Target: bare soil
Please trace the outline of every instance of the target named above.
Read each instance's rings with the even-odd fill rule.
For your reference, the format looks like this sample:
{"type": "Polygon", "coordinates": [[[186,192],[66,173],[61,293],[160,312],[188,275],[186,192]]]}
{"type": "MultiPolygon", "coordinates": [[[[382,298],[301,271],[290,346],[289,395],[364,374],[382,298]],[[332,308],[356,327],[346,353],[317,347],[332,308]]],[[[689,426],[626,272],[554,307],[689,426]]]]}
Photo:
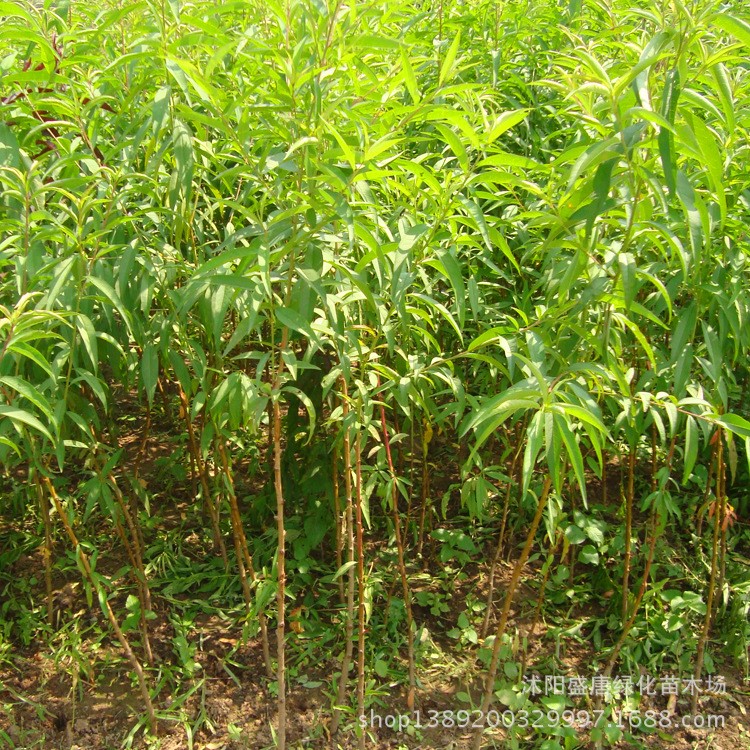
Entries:
{"type": "MultiPolygon", "coordinates": [[[[48,643],[34,642],[24,645],[20,633],[10,631],[15,650],[0,661],[0,748],[106,750],[128,745],[134,748],[159,747],[165,750],[233,750],[273,748],[277,702],[263,668],[258,636],[244,638],[240,624],[219,614],[199,616],[186,630],[195,665],[192,676],[184,673],[178,694],[170,694],[167,680],[154,701],[162,716],[157,742],[149,743],[143,733],[144,718],[139,693],[114,638],[101,635],[107,628],[97,606],[89,607],[80,585],[57,574],[53,582],[61,609],[58,633],[48,643]],[[78,632],[84,637],[73,644],[78,632]]],[[[437,726],[408,731],[394,718],[407,713],[403,687],[370,674],[377,697],[366,717],[374,722],[366,747],[381,750],[385,748],[459,750],[470,747],[471,730],[446,726],[458,710],[471,708],[458,694],[469,695],[478,703],[484,671],[471,647],[458,648],[456,639],[447,635],[464,610],[467,592],[482,600],[486,597],[487,565],[472,562],[462,568],[466,575],[456,581],[447,610],[436,615],[428,606],[414,605],[414,615],[423,637],[416,708],[425,726],[438,715],[437,726]]],[[[329,736],[333,688],[340,655],[318,650],[316,660],[291,671],[287,705],[289,748],[355,748],[354,716],[345,718],[338,739],[329,736]]],[[[512,612],[514,660],[525,659],[527,675],[556,658],[560,673],[590,678],[600,656],[586,637],[553,637],[550,621],[533,622],[541,574],[539,560],[529,565],[512,612]]],[[[667,732],[636,735],[644,747],[701,750],[750,750],[750,686],[732,665],[721,665],[727,684],[726,694],[702,697],[699,712],[723,717],[724,726],[714,730],[678,728],[667,732]]],[[[159,460],[171,455],[175,445],[168,424],[152,423],[148,434],[124,430],[117,438],[127,453],[128,465],[148,482],[158,481],[159,460]]],[[[151,640],[156,662],[149,672],[154,685],[168,673],[182,668],[175,654],[170,605],[155,592],[151,640]]],[[[15,579],[27,579],[32,601],[44,602],[44,564],[40,549],[21,555],[8,573],[15,579]]],[[[184,509],[191,490],[188,478],[161,494],[160,520],[176,525],[185,519],[184,509]]],[[[672,709],[677,721],[690,713],[687,697],[671,705],[663,695],[642,702],[640,711],[672,709]]],[[[495,587],[496,610],[510,578],[513,560],[500,562],[495,587]]],[[[113,549],[111,556],[103,556],[98,570],[113,575],[125,561],[113,549]]],[[[449,487],[451,476],[437,474],[432,491],[438,499],[449,487]]],[[[511,747],[502,730],[488,738],[487,747],[511,747]]],[[[301,621],[288,636],[303,644],[307,634],[301,621]]],[[[584,730],[573,747],[594,747],[584,730]]],[[[637,747],[632,740],[622,739],[615,747],[637,747]]],[[[483,559],[492,559],[493,551],[488,543],[483,559]]],[[[576,616],[596,615],[582,607],[576,616]]],[[[577,709],[591,709],[584,698],[577,709]]],[[[508,707],[495,703],[500,712],[508,707]]]]}

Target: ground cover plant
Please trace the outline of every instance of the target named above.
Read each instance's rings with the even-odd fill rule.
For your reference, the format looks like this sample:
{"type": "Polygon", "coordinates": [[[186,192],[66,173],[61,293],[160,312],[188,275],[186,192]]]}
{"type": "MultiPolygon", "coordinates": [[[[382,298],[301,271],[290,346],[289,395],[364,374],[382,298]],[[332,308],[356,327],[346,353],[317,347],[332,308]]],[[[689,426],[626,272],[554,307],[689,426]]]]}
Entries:
{"type": "Polygon", "coordinates": [[[322,748],[377,747],[427,748],[750,747],[750,404],[747,357],[750,346],[750,15],[742,2],[659,0],[530,0],[523,2],[276,0],[227,2],[48,0],[0,5],[0,747],[322,748]]]}

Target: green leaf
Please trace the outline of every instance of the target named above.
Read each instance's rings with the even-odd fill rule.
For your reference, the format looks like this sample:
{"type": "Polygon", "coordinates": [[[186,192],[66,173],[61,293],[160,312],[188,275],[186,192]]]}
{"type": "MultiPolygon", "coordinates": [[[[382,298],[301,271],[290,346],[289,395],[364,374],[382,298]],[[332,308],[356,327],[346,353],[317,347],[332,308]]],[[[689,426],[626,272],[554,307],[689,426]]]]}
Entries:
{"type": "Polygon", "coordinates": [[[468,173],[470,168],[468,154],[463,144],[458,136],[447,126],[436,122],[435,127],[440,133],[445,141],[453,152],[457,159],[460,166],[464,173],[468,173]]]}
{"type": "Polygon", "coordinates": [[[461,266],[456,256],[455,248],[439,251],[440,267],[436,266],[449,280],[453,289],[458,310],[459,316],[459,323],[463,327],[465,319],[466,306],[465,305],[466,294],[461,266]]]}
{"type": "Polygon", "coordinates": [[[694,357],[692,344],[687,344],[679,355],[675,366],[674,383],[674,391],[676,396],[680,397],[684,396],[686,386],[691,374],[693,361],[694,357]]]}
{"type": "Polygon", "coordinates": [[[415,74],[409,58],[409,53],[408,48],[402,46],[400,50],[400,54],[404,77],[405,84],[414,104],[417,104],[421,98],[419,91],[415,74]]]}
{"type": "Polygon", "coordinates": [[[73,285],[78,264],[80,260],[80,256],[76,254],[63,259],[56,264],[53,281],[49,286],[48,291],[40,301],[39,306],[49,310],[53,308],[55,302],[60,293],[64,289],[69,288],[73,285]]]}
{"type": "Polygon", "coordinates": [[[732,413],[728,413],[714,418],[714,421],[731,432],[743,438],[750,438],[750,421],[732,413]]]}
{"type": "Polygon", "coordinates": [[[583,459],[580,447],[572,431],[567,423],[565,416],[557,414],[555,414],[555,427],[559,432],[566,449],[567,454],[571,462],[585,508],[587,505],[587,499],[585,475],[583,459]]]}
{"type": "Polygon", "coordinates": [[[51,377],[55,377],[50,364],[42,354],[35,348],[30,345],[23,342],[14,342],[8,346],[8,352],[13,352],[36,363],[43,371],[51,377]]]}
{"type": "Polygon", "coordinates": [[[525,447],[522,469],[522,494],[525,496],[528,491],[531,481],[539,452],[542,448],[544,440],[543,421],[543,411],[538,411],[533,417],[527,430],[526,437],[526,449],[525,447]]]}
{"type": "Polygon", "coordinates": [[[579,552],[579,559],[584,563],[595,565],[599,565],[599,555],[596,549],[593,545],[585,545],[579,552]]]}
{"type": "Polygon", "coordinates": [[[157,136],[165,124],[171,100],[171,92],[172,90],[170,86],[163,86],[158,89],[154,95],[153,102],[151,109],[152,131],[153,135],[157,136]]]}
{"type": "Polygon", "coordinates": [[[735,108],[731,85],[725,65],[717,62],[711,69],[715,81],[717,85],[717,92],[721,102],[727,132],[733,132],[735,124],[735,108]]]}
{"type": "Polygon", "coordinates": [[[27,23],[29,27],[34,28],[36,24],[34,17],[24,8],[19,4],[15,2],[0,2],[0,17],[7,18],[15,17],[22,18],[27,23]]]}
{"type": "Polygon", "coordinates": [[[697,426],[696,426],[694,417],[688,416],[686,423],[685,443],[684,464],[682,483],[685,484],[688,479],[691,475],[696,462],[698,451],[698,439],[697,426]]]}
{"type": "Polygon", "coordinates": [[[296,310],[284,307],[275,308],[275,313],[276,317],[281,324],[289,329],[297,332],[320,345],[319,339],[317,335],[313,330],[309,322],[304,319],[296,310]]]}
{"type": "MultiPolygon", "coordinates": [[[[661,126],[658,137],[658,143],[666,182],[671,196],[675,194],[675,183],[676,163],[674,151],[674,136],[670,129],[661,126]]],[[[674,125],[680,90],[680,76],[678,68],[674,68],[667,73],[664,90],[662,95],[661,112],[670,125],[674,125]]]]}
{"type": "Polygon", "coordinates": [[[463,196],[459,196],[461,201],[465,207],[470,217],[474,220],[476,227],[485,243],[488,250],[492,251],[492,245],[483,212],[474,200],[463,196]]]}
{"type": "Polygon", "coordinates": [[[636,269],[635,257],[630,253],[618,253],[618,262],[624,295],[626,309],[630,310],[637,294],[636,269]]]}
{"type": "Polygon", "coordinates": [[[9,419],[15,423],[20,423],[36,430],[52,442],[54,442],[52,436],[45,426],[32,414],[24,410],[0,404],[0,416],[9,419]]]}
{"type": "Polygon", "coordinates": [[[397,40],[388,37],[371,34],[364,34],[357,37],[353,40],[352,46],[361,48],[367,50],[395,51],[400,49],[401,45],[397,40]]]}
{"type": "Polygon", "coordinates": [[[713,24],[728,33],[734,36],[746,46],[750,48],[750,23],[725,13],[718,13],[713,19],[713,24]]]}
{"type": "Polygon", "coordinates": [[[438,85],[441,86],[452,76],[454,69],[454,65],[460,44],[460,30],[456,35],[441,65],[439,74],[438,85]]]}
{"type": "MultiPolygon", "coordinates": [[[[529,109],[519,109],[505,112],[498,116],[494,122],[487,137],[486,142],[489,145],[506,132],[521,122],[529,115],[529,109]]],[[[491,155],[483,164],[505,165],[504,161],[502,164],[497,160],[511,155],[491,155]]]]}
{"type": "Polygon", "coordinates": [[[0,444],[5,446],[16,453],[20,460],[23,456],[18,445],[6,437],[1,435],[0,436],[0,444]]]}
{"type": "Polygon", "coordinates": [[[48,400],[40,393],[38,389],[22,378],[14,376],[0,376],[0,383],[5,385],[14,390],[33,404],[47,417],[50,422],[54,421],[53,412],[48,400]]]}
{"type": "Polygon", "coordinates": [[[152,343],[147,343],[143,348],[141,363],[141,370],[142,380],[149,404],[152,406],[159,373],[159,367],[157,347],[152,343]]]}
{"type": "Polygon", "coordinates": [[[181,120],[174,118],[172,143],[176,169],[173,175],[169,193],[170,208],[175,209],[180,196],[188,203],[191,198],[194,163],[194,158],[192,140],[192,134],[188,126],[181,120]]]}
{"type": "Polygon", "coordinates": [[[638,64],[621,77],[614,85],[613,98],[618,98],[631,82],[635,91],[641,106],[650,111],[651,105],[648,84],[649,72],[654,63],[660,59],[663,49],[672,37],[672,33],[668,31],[659,31],[648,43],[641,53],[638,64]]]}
{"type": "Polygon", "coordinates": [[[485,331],[477,336],[467,347],[467,351],[471,352],[477,349],[490,344],[497,344],[503,351],[509,361],[513,355],[511,344],[503,334],[508,333],[504,327],[497,327],[485,331]]]}
{"type": "Polygon", "coordinates": [[[693,255],[693,262],[697,262],[701,256],[703,244],[703,234],[702,223],[700,213],[696,202],[697,198],[694,188],[683,171],[678,169],[677,176],[677,194],[687,217],[690,243],[693,255]]]}
{"type": "Polygon", "coordinates": [[[80,313],[77,317],[77,329],[91,364],[93,372],[96,373],[98,369],[98,350],[96,337],[97,335],[95,327],[89,317],[80,313]]]}
{"type": "Polygon", "coordinates": [[[0,123],[0,170],[4,167],[18,169],[21,165],[20,147],[17,139],[11,127],[5,123],[0,123]]]}
{"type": "Polygon", "coordinates": [[[588,537],[581,528],[575,525],[569,525],[565,531],[565,535],[569,542],[574,545],[580,544],[585,541],[588,537]]]}
{"type": "Polygon", "coordinates": [[[697,321],[698,310],[696,301],[691,301],[688,305],[679,312],[674,332],[671,338],[671,362],[675,363],[688,344],[692,342],[695,333],[695,329],[697,321]]]}
{"type": "Polygon", "coordinates": [[[723,163],[721,154],[714,135],[699,117],[693,117],[692,122],[692,128],[702,156],[702,164],[706,166],[710,179],[711,185],[714,191],[712,197],[715,197],[720,209],[721,225],[725,224],[727,213],[726,190],[723,179],[723,163]]]}
{"type": "Polygon", "coordinates": [[[125,308],[116,292],[112,286],[101,278],[92,275],[88,277],[88,282],[98,289],[112,305],[119,314],[129,333],[133,333],[130,322],[131,315],[125,308]]]}

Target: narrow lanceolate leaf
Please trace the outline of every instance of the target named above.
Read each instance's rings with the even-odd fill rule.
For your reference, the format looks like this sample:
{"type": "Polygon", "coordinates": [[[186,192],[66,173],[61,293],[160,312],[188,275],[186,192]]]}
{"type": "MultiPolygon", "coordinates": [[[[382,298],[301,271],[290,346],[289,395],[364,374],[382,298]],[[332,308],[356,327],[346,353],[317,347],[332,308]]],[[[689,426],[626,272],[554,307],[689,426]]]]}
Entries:
{"type": "Polygon", "coordinates": [[[519,411],[538,408],[538,402],[532,398],[536,394],[530,390],[515,392],[510,389],[504,394],[493,398],[483,405],[467,419],[461,431],[462,436],[472,429],[478,430],[474,450],[475,452],[504,421],[519,411]]]}
{"type": "Polygon", "coordinates": [[[442,85],[453,76],[455,62],[460,44],[460,30],[456,35],[440,67],[439,79],[438,84],[442,85]]]}
{"type": "Polygon", "coordinates": [[[490,144],[506,132],[524,120],[528,115],[529,109],[519,109],[505,112],[498,116],[492,126],[487,138],[487,144],[490,144]]]}
{"type": "Polygon", "coordinates": [[[684,396],[686,387],[690,376],[693,362],[693,344],[687,344],[679,354],[676,361],[674,379],[674,394],[678,397],[684,396]]]}
{"type": "Polygon", "coordinates": [[[15,168],[19,168],[21,161],[19,143],[12,129],[4,123],[0,123],[0,170],[4,167],[15,168]]]}
{"type": "Polygon", "coordinates": [[[105,297],[119,314],[128,331],[132,333],[130,318],[130,314],[125,308],[115,290],[104,280],[98,277],[91,275],[88,279],[89,283],[96,287],[105,297]]]}
{"type": "Polygon", "coordinates": [[[677,321],[671,341],[671,363],[676,362],[687,345],[693,341],[697,321],[698,309],[696,301],[691,301],[684,309],[680,311],[677,317],[677,321]]]}
{"type": "Polygon", "coordinates": [[[684,484],[691,475],[696,462],[698,451],[698,432],[694,417],[687,416],[684,458],[684,465],[682,483],[684,484]]]}
{"type": "Polygon", "coordinates": [[[726,68],[723,64],[718,63],[712,66],[712,74],[717,86],[716,91],[721,103],[727,132],[733,133],[735,125],[735,107],[731,84],[729,78],[726,68]]]}
{"type": "Polygon", "coordinates": [[[618,262],[626,309],[629,311],[634,301],[637,292],[636,273],[636,265],[634,256],[630,253],[620,253],[618,256],[618,262]]]}
{"type": "Polygon", "coordinates": [[[77,321],[77,329],[84,347],[89,359],[94,373],[97,374],[99,360],[96,334],[96,330],[90,318],[85,315],[79,314],[77,321]]]}
{"type": "Polygon", "coordinates": [[[524,454],[522,469],[522,494],[525,495],[528,491],[534,471],[537,458],[544,442],[544,437],[543,420],[544,412],[540,410],[536,413],[532,419],[526,434],[526,447],[524,454]]]}
{"type": "Polygon", "coordinates": [[[701,252],[703,245],[703,230],[701,218],[697,203],[697,198],[694,188],[687,177],[682,170],[677,171],[676,189],[677,195],[682,205],[686,215],[693,262],[697,262],[701,256],[701,252]]]}
{"type": "Polygon", "coordinates": [[[563,415],[555,414],[555,426],[560,435],[565,446],[566,452],[573,468],[584,505],[587,506],[587,502],[586,485],[583,459],[579,444],[575,436],[563,415]]]}
{"type": "Polygon", "coordinates": [[[469,216],[473,219],[480,234],[488,250],[492,251],[492,245],[484,215],[481,209],[475,200],[459,196],[461,201],[467,210],[469,216]]]}
{"type": "Polygon", "coordinates": [[[416,78],[413,67],[409,58],[408,48],[402,47],[400,51],[405,85],[411,97],[414,104],[417,104],[421,98],[418,87],[416,78]]]}
{"type": "Polygon", "coordinates": [[[725,13],[719,13],[714,17],[713,22],[715,25],[736,38],[749,48],[750,46],[750,23],[725,13]]]}
{"type": "Polygon", "coordinates": [[[32,414],[24,410],[2,404],[0,404],[0,422],[4,419],[9,419],[17,426],[21,424],[32,428],[40,433],[51,441],[53,440],[52,436],[45,426],[32,414]]]}
{"type": "Polygon", "coordinates": [[[180,197],[189,202],[191,193],[194,164],[194,158],[191,132],[187,125],[179,119],[175,119],[172,140],[175,163],[175,170],[173,174],[169,197],[172,209],[174,209],[180,197]]]}
{"type": "Polygon", "coordinates": [[[693,117],[692,122],[692,128],[702,156],[702,162],[705,166],[709,176],[713,194],[719,206],[722,227],[726,220],[727,210],[727,205],[723,175],[723,162],[719,147],[714,135],[699,117],[693,117]]]}
{"type": "Polygon", "coordinates": [[[594,199],[588,204],[580,208],[570,216],[570,222],[576,222],[582,219],[586,219],[586,229],[587,235],[591,234],[596,218],[614,206],[614,202],[609,200],[612,171],[618,159],[614,158],[603,162],[598,166],[593,179],[593,185],[594,199]]]}
{"type": "Polygon", "coordinates": [[[467,348],[468,353],[485,346],[492,344],[497,344],[503,351],[509,361],[513,355],[513,350],[511,344],[507,338],[503,335],[508,333],[507,329],[503,327],[496,327],[483,332],[470,342],[467,348]]]}
{"type": "Polygon", "coordinates": [[[18,445],[6,437],[0,435],[0,445],[4,446],[16,453],[19,458],[23,457],[18,445]]]}
{"type": "Polygon", "coordinates": [[[156,346],[152,343],[144,345],[141,363],[141,368],[142,380],[149,404],[153,404],[153,399],[157,383],[159,371],[158,354],[156,346]]]}
{"type": "Polygon", "coordinates": [[[8,375],[9,376],[0,376],[0,384],[7,386],[25,398],[33,404],[51,421],[53,420],[53,414],[52,409],[47,399],[40,393],[38,389],[22,378],[8,375]]]}
{"type": "Polygon", "coordinates": [[[343,564],[336,572],[331,579],[331,582],[333,582],[346,573],[353,567],[357,564],[357,560],[350,560],[343,564]]]}
{"type": "Polygon", "coordinates": [[[750,438],[750,421],[732,413],[728,413],[715,418],[714,421],[721,425],[721,426],[742,438],[750,438]]]}
{"type": "Polygon", "coordinates": [[[448,279],[452,288],[454,293],[456,306],[458,311],[458,321],[460,326],[464,327],[466,308],[466,293],[460,264],[456,256],[455,247],[449,250],[445,250],[439,253],[439,259],[426,260],[425,264],[434,268],[448,279]]]}
{"type": "Polygon", "coordinates": [[[318,337],[313,330],[309,322],[296,311],[290,308],[281,307],[276,309],[275,313],[278,320],[281,324],[289,329],[301,334],[318,343],[319,343],[318,337]]]}
{"type": "Polygon", "coordinates": [[[35,21],[31,14],[21,5],[15,2],[0,2],[0,17],[7,19],[10,17],[17,17],[22,18],[32,29],[35,25],[35,21]]]}
{"type": "Polygon", "coordinates": [[[469,158],[466,149],[458,136],[448,127],[436,122],[435,127],[441,134],[444,140],[456,157],[461,168],[465,173],[469,173],[469,158]]]}
{"type": "Polygon", "coordinates": [[[660,31],[651,39],[642,52],[638,64],[620,79],[616,83],[614,87],[614,96],[620,96],[626,86],[632,82],[633,88],[642,107],[650,111],[652,107],[648,84],[649,74],[654,63],[660,58],[663,48],[671,38],[671,33],[666,31],[660,31]]]}
{"type": "MultiPolygon", "coordinates": [[[[666,182],[671,197],[674,195],[676,187],[676,160],[674,150],[674,135],[669,128],[662,126],[659,131],[658,140],[659,149],[666,182]]],[[[680,74],[676,68],[668,71],[662,98],[661,113],[670,125],[674,125],[680,91],[680,74]]]]}

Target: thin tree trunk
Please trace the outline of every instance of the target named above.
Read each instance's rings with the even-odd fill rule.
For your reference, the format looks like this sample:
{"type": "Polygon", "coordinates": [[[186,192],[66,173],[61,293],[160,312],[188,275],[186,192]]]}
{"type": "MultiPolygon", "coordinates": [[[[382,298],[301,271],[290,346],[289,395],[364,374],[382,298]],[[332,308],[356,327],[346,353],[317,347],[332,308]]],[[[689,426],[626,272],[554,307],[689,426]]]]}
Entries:
{"type": "MultiPolygon", "coordinates": [[[[361,433],[358,429],[355,439],[356,495],[356,525],[358,569],[357,573],[358,587],[358,670],[357,693],[357,715],[360,720],[364,716],[365,698],[365,598],[363,532],[362,513],[362,486],[361,463],[361,433]]],[[[366,734],[363,729],[359,736],[359,750],[364,750],[366,741],[366,734]]]]}
{"type": "Polygon", "coordinates": [[[152,610],[150,589],[143,560],[143,544],[136,520],[131,512],[129,504],[125,499],[114,476],[110,474],[108,478],[119,507],[127,524],[132,542],[130,544],[119,522],[115,525],[120,526],[121,538],[133,565],[138,588],[141,607],[140,627],[147,660],[150,666],[154,664],[154,659],[148,629],[148,615],[152,610]]]}
{"type": "Polygon", "coordinates": [[[628,482],[625,500],[625,509],[624,566],[622,582],[622,607],[621,614],[623,622],[627,621],[628,613],[629,582],[631,559],[631,543],[633,514],[634,492],[634,479],[636,459],[636,449],[634,445],[630,447],[628,462],[628,482]]]}
{"type": "MultiPolygon", "coordinates": [[[[217,436],[217,443],[222,467],[225,477],[230,506],[230,511],[238,568],[248,615],[252,612],[252,598],[249,585],[247,580],[246,571],[249,572],[251,581],[257,586],[258,580],[248,546],[243,526],[231,471],[222,436],[217,436]]],[[[258,613],[258,617],[265,668],[267,677],[271,679],[273,675],[267,627],[267,620],[264,610],[260,609],[258,613]]]]}
{"type": "Polygon", "coordinates": [[[490,568],[488,579],[488,590],[485,614],[482,625],[480,636],[483,641],[486,638],[494,604],[494,585],[497,566],[501,558],[504,547],[504,539],[514,476],[518,459],[522,451],[523,443],[519,441],[518,447],[513,457],[511,467],[509,479],[506,488],[500,532],[494,556],[490,568]]]}
{"type": "Polygon", "coordinates": [[[720,533],[719,565],[718,578],[716,588],[718,595],[715,609],[724,587],[726,564],[727,542],[727,530],[729,523],[729,519],[727,515],[726,471],[725,465],[721,471],[721,503],[722,507],[720,519],[721,526],[720,533]]]}
{"type": "Polygon", "coordinates": [[[187,396],[178,382],[178,391],[181,405],[181,409],[186,426],[188,439],[188,447],[191,454],[192,460],[196,467],[202,490],[204,507],[208,512],[212,528],[214,549],[221,554],[225,569],[229,568],[228,558],[225,545],[220,531],[218,510],[213,501],[206,474],[205,466],[200,456],[200,452],[190,417],[190,411],[187,396]]]}
{"type": "MultiPolygon", "coordinates": [[[[635,623],[638,611],[644,595],[647,589],[650,572],[654,556],[657,537],[657,530],[659,523],[659,518],[654,510],[651,517],[648,555],[644,569],[641,585],[635,599],[630,617],[624,625],[619,638],[610,655],[603,674],[606,679],[611,677],[616,661],[630,631],[635,623]]],[[[601,711],[604,695],[598,694],[595,703],[595,711],[601,711]]],[[[601,747],[601,742],[597,742],[597,747],[601,747]]]]}
{"type": "Polygon", "coordinates": [[[410,590],[405,562],[405,556],[400,517],[398,507],[398,490],[395,471],[391,452],[384,407],[381,402],[380,410],[383,439],[390,474],[392,481],[392,509],[395,535],[398,553],[398,563],[403,592],[406,613],[408,662],[409,666],[409,684],[407,698],[407,709],[411,712],[414,708],[416,679],[415,668],[413,621],[410,590]]]}
{"type": "Polygon", "coordinates": [[[87,556],[83,550],[70,524],[53,486],[48,477],[44,477],[44,482],[65,530],[80,560],[84,572],[91,586],[97,593],[101,605],[104,609],[115,634],[125,653],[127,658],[136,674],[147,715],[149,727],[155,735],[159,729],[145,674],[143,669],[120,626],[105,593],[100,587],[95,578],[87,556]]]}
{"type": "MultiPolygon", "coordinates": [[[[717,575],[720,529],[725,512],[725,497],[723,493],[723,477],[724,471],[723,448],[723,435],[719,427],[716,449],[716,479],[715,483],[716,495],[714,502],[712,550],[711,566],[704,623],[697,647],[693,677],[696,682],[700,680],[703,668],[704,655],[711,627],[717,575]]],[[[697,712],[698,692],[692,694],[691,712],[694,716],[697,712]]]]}
{"type": "Polygon", "coordinates": [[[39,476],[38,470],[35,471],[34,481],[37,491],[37,495],[44,526],[45,542],[44,541],[43,553],[45,568],[45,586],[47,606],[47,616],[49,624],[52,625],[54,618],[54,609],[52,583],[52,557],[53,553],[52,542],[52,528],[49,510],[49,501],[43,489],[39,476]]]}
{"type": "MultiPolygon", "coordinates": [[[[335,542],[336,564],[336,570],[340,570],[343,563],[343,555],[344,537],[345,531],[343,527],[340,503],[338,461],[338,446],[334,445],[332,460],[332,472],[333,494],[335,526],[336,538],[335,542]]],[[[341,575],[337,581],[339,592],[339,600],[342,605],[345,604],[346,598],[344,583],[344,579],[341,575]]]]}
{"type": "MultiPolygon", "coordinates": [[[[422,468],[421,491],[421,496],[420,500],[421,504],[418,536],[417,557],[421,557],[422,555],[427,507],[429,500],[429,493],[430,487],[428,462],[429,442],[423,432],[422,458],[421,460],[422,468]]],[[[408,513],[407,515],[407,532],[408,530],[408,513]]]]}
{"type": "MultiPolygon", "coordinates": [[[[491,661],[485,681],[485,687],[480,716],[486,717],[494,694],[494,686],[498,668],[500,647],[507,625],[514,595],[519,584],[521,575],[529,556],[532,545],[547,502],[551,485],[551,477],[547,476],[544,482],[543,488],[539,498],[535,514],[528,532],[524,546],[515,566],[506,594],[503,608],[496,632],[491,661]]],[[[474,734],[473,750],[481,750],[483,730],[480,726],[474,734]]]]}
{"type": "Polygon", "coordinates": [[[351,451],[349,431],[346,424],[349,411],[347,384],[342,376],[342,399],[343,421],[345,428],[343,440],[344,462],[344,482],[346,498],[346,509],[345,528],[347,547],[347,561],[350,565],[347,575],[347,588],[345,634],[345,651],[342,659],[337,698],[332,719],[331,732],[333,736],[337,734],[341,717],[341,712],[346,702],[346,692],[353,653],[354,595],[355,585],[355,573],[353,565],[355,552],[354,545],[352,488],[351,475],[351,451]]]}
{"type": "Polygon", "coordinates": [[[529,644],[534,635],[541,612],[545,598],[547,582],[552,571],[553,560],[561,539],[565,536],[559,532],[557,540],[551,548],[549,553],[546,567],[543,574],[539,592],[532,621],[527,636],[527,643],[522,656],[520,675],[525,674],[529,644]]]}
{"type": "Polygon", "coordinates": [[[281,417],[278,399],[274,399],[273,406],[274,486],[277,504],[277,533],[278,537],[277,558],[277,672],[278,694],[278,717],[277,742],[279,750],[285,750],[286,744],[286,683],[285,660],[285,593],[286,581],[285,558],[285,505],[283,492],[281,464],[282,455],[281,446],[281,417]]]}

